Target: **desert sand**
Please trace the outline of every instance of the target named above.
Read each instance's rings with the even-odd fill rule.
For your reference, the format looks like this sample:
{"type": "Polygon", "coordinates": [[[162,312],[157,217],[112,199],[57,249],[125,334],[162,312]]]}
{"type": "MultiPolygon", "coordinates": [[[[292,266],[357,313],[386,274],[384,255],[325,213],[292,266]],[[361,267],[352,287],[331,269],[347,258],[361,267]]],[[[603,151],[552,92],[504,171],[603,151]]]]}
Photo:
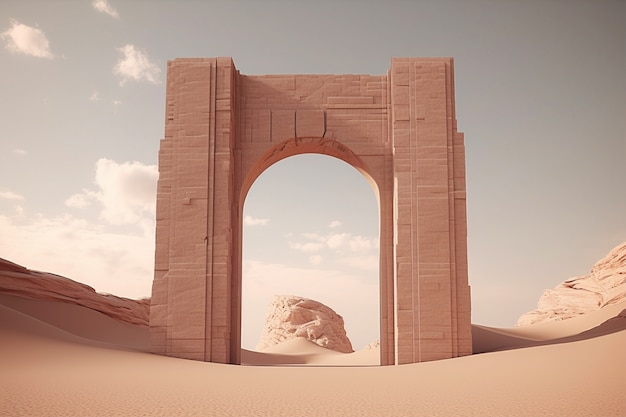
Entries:
{"type": "Polygon", "coordinates": [[[344,354],[325,349],[303,339],[292,340],[259,352],[243,352],[244,361],[256,365],[227,365],[199,362],[149,354],[148,330],[146,326],[128,324],[81,306],[56,301],[36,300],[2,294],[0,300],[0,416],[11,416],[371,416],[626,416],[626,398],[623,393],[626,376],[626,363],[623,354],[626,343],[626,303],[616,304],[576,318],[512,329],[497,329],[474,325],[474,349],[483,353],[460,358],[409,365],[383,367],[367,365],[376,362],[376,349],[344,354]]]}

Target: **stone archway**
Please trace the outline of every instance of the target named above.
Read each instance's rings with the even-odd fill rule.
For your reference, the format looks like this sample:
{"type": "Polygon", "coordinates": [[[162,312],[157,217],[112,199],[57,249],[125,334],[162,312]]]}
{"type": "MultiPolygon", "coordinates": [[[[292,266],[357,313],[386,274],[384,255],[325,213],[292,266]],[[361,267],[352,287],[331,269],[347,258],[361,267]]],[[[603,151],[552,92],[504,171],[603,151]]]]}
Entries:
{"type": "Polygon", "coordinates": [[[236,70],[231,58],[179,59],[168,62],[165,138],[160,142],[155,267],[150,323],[154,353],[199,360],[227,363],[240,363],[242,213],[244,197],[255,178],[275,161],[301,153],[321,153],[341,159],[363,172],[378,192],[380,217],[381,365],[404,364],[471,354],[470,294],[467,279],[464,147],[462,134],[457,132],[454,108],[453,61],[448,58],[395,58],[387,75],[242,75],[236,70]]]}

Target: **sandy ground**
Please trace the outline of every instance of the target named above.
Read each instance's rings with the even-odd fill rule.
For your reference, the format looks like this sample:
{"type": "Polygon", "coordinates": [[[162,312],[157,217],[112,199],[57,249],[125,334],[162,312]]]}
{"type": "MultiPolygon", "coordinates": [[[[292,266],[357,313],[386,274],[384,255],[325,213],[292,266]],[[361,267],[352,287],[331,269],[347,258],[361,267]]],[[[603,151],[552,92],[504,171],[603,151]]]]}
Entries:
{"type": "Polygon", "coordinates": [[[147,328],[120,323],[104,315],[82,307],[55,302],[44,302],[3,295],[0,299],[0,416],[389,416],[626,416],[626,397],[623,392],[626,381],[626,329],[626,302],[570,320],[515,329],[497,329],[481,326],[474,326],[474,348],[483,353],[461,358],[403,366],[355,366],[376,360],[376,350],[358,352],[349,355],[331,352],[303,340],[292,341],[271,348],[264,352],[244,352],[244,361],[275,366],[243,366],[212,364],[159,356],[147,353],[147,328]],[[277,366],[282,360],[291,366],[277,366]]]}

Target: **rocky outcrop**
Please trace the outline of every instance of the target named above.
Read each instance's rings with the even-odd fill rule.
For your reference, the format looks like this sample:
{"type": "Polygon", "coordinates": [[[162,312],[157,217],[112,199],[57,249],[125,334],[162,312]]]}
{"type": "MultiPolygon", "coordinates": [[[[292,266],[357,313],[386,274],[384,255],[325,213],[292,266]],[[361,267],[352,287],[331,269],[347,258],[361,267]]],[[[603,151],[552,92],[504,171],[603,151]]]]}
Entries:
{"type": "Polygon", "coordinates": [[[58,275],[30,270],[22,266],[0,258],[0,293],[18,296],[26,298],[56,301],[74,304],[94,310],[121,321],[136,325],[148,326],[149,321],[150,299],[135,300],[107,294],[99,294],[91,287],[58,275]]]}
{"type": "Polygon", "coordinates": [[[322,347],[345,353],[352,353],[353,349],[345,331],[343,318],[330,308],[319,302],[310,299],[294,296],[279,295],[274,297],[267,310],[265,326],[256,350],[261,350],[284,341],[301,337],[306,339],[322,347]]]}
{"type": "Polygon", "coordinates": [[[372,342],[371,342],[362,349],[366,350],[375,349],[380,349],[380,340],[378,339],[372,342]]]}
{"type": "Polygon", "coordinates": [[[569,279],[552,289],[544,291],[538,303],[538,308],[521,316],[518,320],[517,326],[521,326],[541,322],[562,320],[596,310],[608,305],[617,303],[626,299],[626,241],[610,251],[608,255],[594,265],[589,275],[569,279]]]}

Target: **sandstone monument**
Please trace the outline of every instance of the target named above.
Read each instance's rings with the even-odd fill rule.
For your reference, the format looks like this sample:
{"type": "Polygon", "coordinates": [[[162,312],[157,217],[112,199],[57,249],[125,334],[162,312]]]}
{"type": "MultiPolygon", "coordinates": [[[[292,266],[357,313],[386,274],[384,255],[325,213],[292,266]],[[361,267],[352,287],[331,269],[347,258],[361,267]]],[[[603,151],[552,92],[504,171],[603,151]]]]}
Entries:
{"type": "Polygon", "coordinates": [[[453,62],[451,58],[393,58],[385,75],[241,75],[230,58],[222,58],[178,59],[168,62],[165,134],[160,146],[155,266],[150,316],[151,341],[155,353],[191,359],[225,363],[241,363],[242,211],[246,194],[257,177],[272,164],[290,156],[306,153],[318,153],[338,158],[357,168],[370,182],[378,198],[380,218],[380,348],[382,365],[402,364],[471,355],[470,292],[467,275],[465,158],[463,135],[457,131],[455,112],[453,62]]]}

